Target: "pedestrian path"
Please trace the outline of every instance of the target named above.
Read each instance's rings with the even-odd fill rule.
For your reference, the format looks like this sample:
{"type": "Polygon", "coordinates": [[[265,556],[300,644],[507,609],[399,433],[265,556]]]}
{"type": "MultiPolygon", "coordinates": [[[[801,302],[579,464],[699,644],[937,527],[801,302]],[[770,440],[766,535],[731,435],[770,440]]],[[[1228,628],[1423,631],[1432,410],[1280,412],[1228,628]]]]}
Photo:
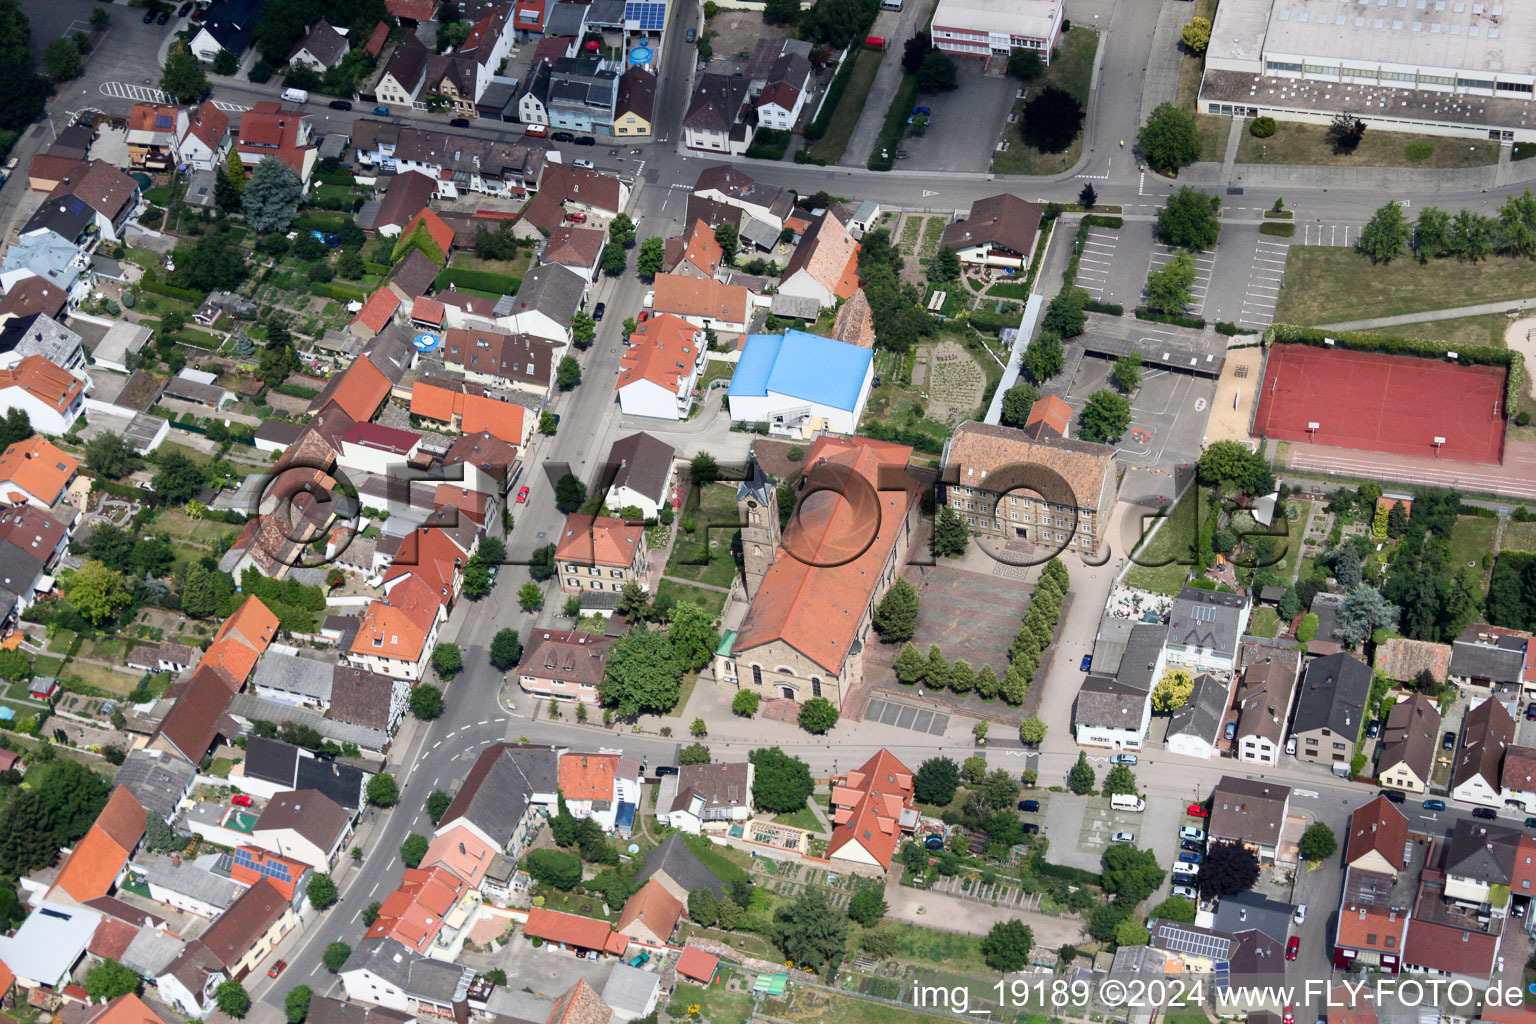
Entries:
{"type": "Polygon", "coordinates": [[[1485,303],[1439,310],[1318,325],[1320,329],[1344,331],[1362,331],[1429,321],[1437,321],[1520,310],[1536,309],[1536,297],[1485,303]]]}

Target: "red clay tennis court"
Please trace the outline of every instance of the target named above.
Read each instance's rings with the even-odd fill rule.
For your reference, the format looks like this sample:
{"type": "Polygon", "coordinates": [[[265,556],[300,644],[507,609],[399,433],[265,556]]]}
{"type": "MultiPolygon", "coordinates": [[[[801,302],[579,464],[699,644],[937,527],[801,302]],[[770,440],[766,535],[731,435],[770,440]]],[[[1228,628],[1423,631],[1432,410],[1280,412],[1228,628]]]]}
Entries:
{"type": "Polygon", "coordinates": [[[1443,459],[1497,464],[1501,462],[1505,424],[1501,416],[1506,370],[1492,366],[1463,366],[1442,360],[1289,344],[1270,348],[1253,426],[1254,436],[1405,455],[1436,456],[1443,459]]]}

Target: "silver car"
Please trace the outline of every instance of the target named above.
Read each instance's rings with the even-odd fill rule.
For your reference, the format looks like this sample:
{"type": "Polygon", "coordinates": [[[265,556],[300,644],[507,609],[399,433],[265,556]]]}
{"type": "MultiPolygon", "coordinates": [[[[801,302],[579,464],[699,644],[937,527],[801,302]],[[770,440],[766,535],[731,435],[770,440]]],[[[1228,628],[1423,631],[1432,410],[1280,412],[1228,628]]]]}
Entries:
{"type": "Polygon", "coordinates": [[[1134,843],[1136,839],[1135,834],[1130,832],[1115,832],[1112,837],[1112,842],[1119,843],[1134,843]]]}

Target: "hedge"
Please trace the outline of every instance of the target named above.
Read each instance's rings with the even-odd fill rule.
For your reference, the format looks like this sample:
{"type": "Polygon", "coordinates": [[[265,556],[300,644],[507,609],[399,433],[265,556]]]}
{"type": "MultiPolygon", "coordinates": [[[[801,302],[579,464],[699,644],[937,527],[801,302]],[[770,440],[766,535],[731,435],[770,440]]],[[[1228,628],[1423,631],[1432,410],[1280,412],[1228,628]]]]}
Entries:
{"type": "Polygon", "coordinates": [[[1049,238],[1057,221],[1053,218],[1045,222],[1036,243],[1035,253],[1031,261],[1024,284],[1026,298],[1032,293],[1033,287],[1048,249],[1049,238]]]}
{"type": "Polygon", "coordinates": [[[787,131],[768,129],[760,129],[754,137],[753,143],[745,153],[745,158],[781,161],[792,139],[791,133],[787,131]]]}
{"type": "Polygon", "coordinates": [[[1134,313],[1136,318],[1145,321],[1162,323],[1194,329],[1203,329],[1206,325],[1206,321],[1202,318],[1166,314],[1139,307],[1134,313]]]}
{"type": "Polygon", "coordinates": [[[279,393],[292,397],[304,399],[313,399],[320,393],[318,390],[291,383],[282,383],[274,389],[279,393]]]}
{"type": "Polygon", "coordinates": [[[364,261],[364,267],[365,273],[371,275],[376,275],[382,277],[386,276],[391,272],[392,267],[388,265],[364,261]]]}
{"type": "Polygon", "coordinates": [[[308,287],[311,294],[318,296],[347,301],[365,302],[369,294],[363,289],[333,282],[311,282],[308,287]]]}
{"type": "Polygon", "coordinates": [[[916,99],[917,87],[915,75],[904,75],[888,110],[882,127],[867,163],[868,170],[889,171],[894,166],[895,154],[906,132],[908,118],[916,99]]]}
{"type": "Polygon", "coordinates": [[[943,442],[925,433],[907,428],[897,428],[875,421],[867,421],[861,432],[877,440],[890,441],[908,445],[918,451],[928,454],[941,454],[943,446],[943,442]]]}
{"type": "Polygon", "coordinates": [[[473,289],[498,295],[512,295],[517,293],[523,280],[519,277],[487,271],[450,267],[440,272],[434,280],[434,288],[440,292],[452,285],[462,288],[473,289]]]}
{"type": "Polygon", "coordinates": [[[1101,875],[1082,869],[1048,862],[1037,856],[1034,862],[1034,870],[1037,875],[1056,878],[1067,882],[1072,885],[1102,887],[1103,881],[1101,875]]]}
{"type": "Polygon", "coordinates": [[[808,142],[818,140],[824,136],[836,107],[846,87],[857,59],[857,53],[850,52],[843,62],[829,85],[823,102],[815,119],[806,126],[802,135],[808,142]]]}
{"type": "Polygon", "coordinates": [[[1124,316],[1124,309],[1122,305],[1114,303],[1106,303],[1092,300],[1084,304],[1085,311],[1116,316],[1124,316]]]}
{"type": "Polygon", "coordinates": [[[196,305],[200,305],[207,297],[205,293],[190,289],[181,288],[161,282],[157,276],[151,277],[148,272],[139,283],[139,287],[144,291],[176,299],[196,305]]]}
{"type": "Polygon", "coordinates": [[[1219,321],[1215,326],[1215,330],[1219,333],[1226,336],[1245,335],[1251,335],[1259,333],[1256,329],[1246,328],[1242,328],[1231,322],[1225,321],[1219,321]]]}
{"type": "Polygon", "coordinates": [[[1084,217],[1081,223],[1085,226],[1092,227],[1101,227],[1117,229],[1123,227],[1123,218],[1119,216],[1114,216],[1090,214],[1084,217]]]}
{"type": "Polygon", "coordinates": [[[1016,312],[1010,313],[994,313],[984,310],[971,310],[967,316],[967,321],[971,326],[979,331],[996,335],[1003,329],[1018,328],[1022,315],[1016,312]]]}
{"type": "Polygon", "coordinates": [[[1294,235],[1295,224],[1291,222],[1282,222],[1266,221],[1259,226],[1260,234],[1283,237],[1290,237],[1294,235]]]}

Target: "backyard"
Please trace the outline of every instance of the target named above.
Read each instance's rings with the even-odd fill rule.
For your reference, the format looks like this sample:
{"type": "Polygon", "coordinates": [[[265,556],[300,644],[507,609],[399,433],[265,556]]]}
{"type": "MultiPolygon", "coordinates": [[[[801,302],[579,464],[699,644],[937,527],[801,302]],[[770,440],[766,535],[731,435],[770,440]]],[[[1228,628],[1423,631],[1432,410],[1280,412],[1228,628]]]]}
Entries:
{"type": "MultiPolygon", "coordinates": [[[[1026,85],[1023,91],[1030,96],[1050,86],[1060,88],[1075,97],[1086,112],[1089,104],[1094,62],[1098,43],[1098,33],[1089,28],[1077,26],[1069,32],[1044,75],[1026,85]]],[[[1081,130],[1064,152],[1043,153],[1025,144],[1017,131],[1027,99],[1015,100],[1013,121],[1004,128],[1008,149],[994,154],[991,172],[1002,174],[1048,175],[1060,173],[1075,164],[1081,153],[1083,134],[1081,130]]]]}
{"type": "Polygon", "coordinates": [[[737,543],[739,524],[734,485],[714,482],[702,488],[691,488],[678,522],[676,538],[664,574],[679,581],[690,581],[723,588],[728,587],[736,575],[736,557],[732,549],[737,543]]]}
{"type": "Polygon", "coordinates": [[[905,383],[904,356],[886,355],[877,369],[882,381],[872,392],[866,408],[865,423],[875,421],[897,429],[915,430],[932,438],[940,446],[957,424],[982,412],[981,401],[1001,377],[1002,367],[984,354],[974,351],[982,345],[973,337],[967,338],[962,327],[950,327],[934,342],[920,345],[912,359],[910,383],[905,383]]]}
{"type": "Polygon", "coordinates": [[[1182,588],[1195,557],[1193,541],[1196,536],[1198,509],[1207,505],[1212,496],[1210,490],[1192,485],[1163,520],[1151,520],[1148,527],[1157,526],[1156,532],[1132,555],[1136,565],[1126,576],[1127,585],[1156,593],[1176,595],[1182,588]]]}
{"type": "Polygon", "coordinates": [[[1527,297],[1530,293],[1531,261],[1518,257],[1494,256],[1477,263],[1445,259],[1421,263],[1405,255],[1388,264],[1373,264],[1369,257],[1344,246],[1291,246],[1275,316],[1276,323],[1310,325],[1407,314],[1527,297]]]}
{"type": "Polygon", "coordinates": [[[839,164],[866,104],[869,92],[881,62],[882,52],[861,46],[856,54],[850,58],[854,62],[845,87],[828,121],[826,135],[805,147],[808,154],[831,165],[839,164]]]}
{"type": "MultiPolygon", "coordinates": [[[[1480,593],[1486,590],[1487,577],[1492,564],[1491,552],[1498,519],[1491,517],[1463,516],[1458,518],[1450,539],[1452,563],[1457,570],[1463,567],[1471,567],[1477,575],[1480,593]]],[[[1509,546],[1507,536],[1504,546],[1509,546]]]]}

